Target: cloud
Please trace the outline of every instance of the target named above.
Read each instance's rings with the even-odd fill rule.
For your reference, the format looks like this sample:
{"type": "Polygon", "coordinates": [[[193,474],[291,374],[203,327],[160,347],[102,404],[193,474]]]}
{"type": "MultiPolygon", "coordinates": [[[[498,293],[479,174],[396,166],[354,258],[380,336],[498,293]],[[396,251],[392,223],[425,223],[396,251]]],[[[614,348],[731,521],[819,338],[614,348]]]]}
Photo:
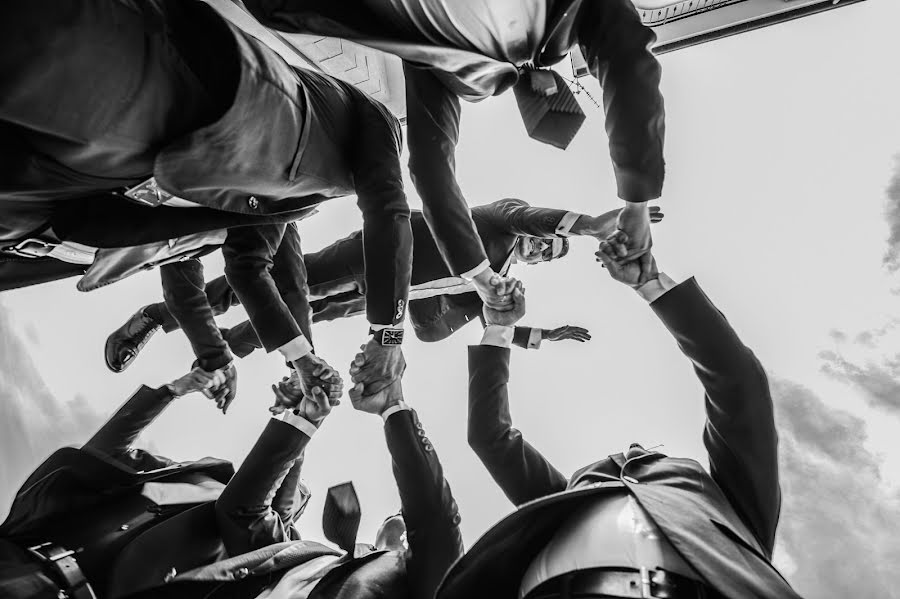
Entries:
{"type": "Polygon", "coordinates": [[[83,396],[77,395],[69,401],[61,401],[50,392],[28,352],[27,346],[16,329],[6,308],[0,303],[0,459],[2,463],[0,470],[0,518],[4,518],[18,486],[37,465],[58,447],[83,441],[103,420],[83,396]]]}
{"type": "Polygon", "coordinates": [[[900,347],[900,331],[896,325],[900,322],[897,318],[889,320],[885,325],[869,329],[853,335],[837,330],[831,332],[831,337],[835,343],[835,348],[823,351],[819,355],[823,362],[821,367],[822,371],[833,379],[849,384],[861,391],[863,398],[871,408],[900,417],[900,355],[885,348],[900,347]]]}
{"type": "Polygon", "coordinates": [[[780,437],[780,460],[783,503],[775,559],[788,573],[793,586],[801,595],[823,599],[843,599],[849,597],[889,597],[894,593],[893,570],[900,561],[900,544],[896,539],[896,528],[900,518],[900,494],[887,490],[882,479],[880,460],[865,448],[866,426],[863,420],[845,411],[831,409],[809,389],[793,382],[772,379],[772,388],[780,437]]]}
{"type": "Polygon", "coordinates": [[[889,227],[888,248],[883,259],[884,266],[891,272],[896,272],[900,267],[900,155],[896,155],[895,160],[895,168],[886,190],[885,217],[889,227]]]}

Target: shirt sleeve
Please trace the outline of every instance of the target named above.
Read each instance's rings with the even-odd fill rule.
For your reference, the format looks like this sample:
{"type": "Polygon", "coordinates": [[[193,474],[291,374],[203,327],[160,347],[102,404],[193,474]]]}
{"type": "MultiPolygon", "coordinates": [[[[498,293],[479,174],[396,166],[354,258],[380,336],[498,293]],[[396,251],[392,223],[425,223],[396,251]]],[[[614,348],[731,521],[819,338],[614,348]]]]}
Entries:
{"type": "Polygon", "coordinates": [[[555,233],[560,236],[567,237],[571,235],[570,231],[572,227],[581,215],[580,213],[572,212],[567,212],[560,220],[556,228],[555,233]]]}
{"type": "Polygon", "coordinates": [[[315,433],[318,429],[315,425],[303,417],[295,414],[293,410],[286,410],[280,415],[272,417],[273,419],[280,420],[290,425],[312,438],[315,433]]]}
{"type": "Polygon", "coordinates": [[[649,303],[652,303],[677,285],[669,276],[664,273],[659,273],[658,278],[649,281],[640,287],[636,289],[638,294],[649,303]]]}
{"type": "Polygon", "coordinates": [[[489,324],[484,329],[481,345],[487,345],[504,348],[510,348],[514,334],[514,327],[508,326],[489,324]]]}

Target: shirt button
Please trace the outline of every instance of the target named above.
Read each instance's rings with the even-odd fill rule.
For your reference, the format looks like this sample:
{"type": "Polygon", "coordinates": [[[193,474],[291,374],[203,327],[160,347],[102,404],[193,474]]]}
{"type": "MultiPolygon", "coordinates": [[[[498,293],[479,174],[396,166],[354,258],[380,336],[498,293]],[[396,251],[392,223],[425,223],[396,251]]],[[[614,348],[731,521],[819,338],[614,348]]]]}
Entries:
{"type": "Polygon", "coordinates": [[[242,567],[235,572],[235,578],[240,580],[246,578],[249,574],[250,573],[248,568],[246,567],[242,567]]]}
{"type": "Polygon", "coordinates": [[[255,196],[251,196],[248,200],[248,202],[249,206],[253,209],[257,209],[259,203],[256,197],[255,196]]]}
{"type": "Polygon", "coordinates": [[[164,582],[167,583],[171,582],[176,576],[177,574],[177,570],[173,567],[168,570],[164,577],[164,582]]]}
{"type": "Polygon", "coordinates": [[[632,477],[628,476],[623,476],[623,480],[630,483],[635,484],[639,484],[638,480],[632,477]]]}

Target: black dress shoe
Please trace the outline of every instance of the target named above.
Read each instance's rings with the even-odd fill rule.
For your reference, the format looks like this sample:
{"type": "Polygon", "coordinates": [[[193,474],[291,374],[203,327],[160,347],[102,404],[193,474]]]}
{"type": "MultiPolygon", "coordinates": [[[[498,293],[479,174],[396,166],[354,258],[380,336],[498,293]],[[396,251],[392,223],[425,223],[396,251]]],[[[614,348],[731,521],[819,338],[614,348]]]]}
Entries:
{"type": "Polygon", "coordinates": [[[107,339],[105,346],[105,361],[108,368],[112,371],[117,373],[122,372],[131,364],[145,345],[161,326],[157,321],[145,313],[146,306],[132,315],[126,323],[112,333],[107,339]]]}

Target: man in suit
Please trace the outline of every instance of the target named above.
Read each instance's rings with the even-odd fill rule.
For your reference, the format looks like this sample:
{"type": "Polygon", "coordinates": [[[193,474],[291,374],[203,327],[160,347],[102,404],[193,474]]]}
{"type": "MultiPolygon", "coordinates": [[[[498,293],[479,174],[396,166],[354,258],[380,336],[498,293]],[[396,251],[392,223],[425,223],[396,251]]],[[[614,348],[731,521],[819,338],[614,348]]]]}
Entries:
{"type": "Polygon", "coordinates": [[[499,486],[518,509],[488,531],[446,575],[437,599],[612,597],[725,598],[734,599],[799,597],[771,563],[781,499],[777,463],[777,440],[769,386],[762,366],[693,279],[677,284],[653,265],[651,281],[640,284],[640,270],[634,263],[623,266],[614,260],[617,249],[604,241],[598,255],[614,279],[635,289],[676,339],[704,386],[707,421],[703,437],[709,455],[709,472],[693,460],[668,457],[637,445],[582,468],[568,480],[512,427],[507,391],[510,327],[524,312],[524,295],[515,292],[515,310],[503,314],[486,309],[487,326],[482,345],[469,348],[469,442],[499,486]]]}
{"type": "MultiPolygon", "coordinates": [[[[503,199],[490,204],[474,207],[471,214],[494,271],[506,276],[514,263],[536,264],[562,258],[568,253],[568,236],[589,236],[602,239],[615,230],[616,210],[595,217],[564,210],[534,207],[519,199],[503,199]]],[[[467,323],[482,317],[483,302],[471,285],[451,274],[443,260],[421,212],[413,210],[411,216],[414,248],[409,309],[410,318],[416,337],[427,342],[443,340],[467,323]]],[[[171,332],[190,319],[192,330],[207,331],[206,341],[195,341],[200,335],[188,335],[194,347],[214,348],[227,343],[235,354],[243,358],[260,346],[253,329],[247,322],[219,332],[208,316],[204,318],[198,309],[182,309],[183,318],[173,318],[167,301],[149,305],[139,310],[107,339],[104,358],[111,371],[120,372],[128,366],[157,330],[171,332]]],[[[361,231],[357,231],[321,250],[304,256],[311,296],[312,323],[354,316],[365,310],[364,262],[361,231]]],[[[583,341],[591,338],[585,329],[568,325],[554,329],[516,327],[513,344],[537,349],[543,340],[573,339],[583,341]]],[[[186,305],[206,304],[215,315],[223,313],[238,302],[224,278],[220,277],[206,285],[205,299],[198,293],[186,305]]],[[[659,222],[664,216],[656,206],[650,209],[652,222],[659,222]]]]}
{"type": "MultiPolygon", "coordinates": [[[[445,0],[362,0],[336,3],[325,0],[245,0],[244,4],[265,25],[286,32],[307,33],[348,39],[399,56],[404,60],[410,171],[423,203],[437,205],[436,197],[452,203],[464,201],[455,176],[455,150],[459,137],[460,99],[479,101],[515,86],[517,100],[530,136],[564,149],[585,117],[561,76],[535,69],[559,63],[574,46],[580,48],[590,71],[601,82],[609,145],[620,198],[626,202],[618,223],[630,237],[628,246],[631,257],[640,256],[645,269],[650,265],[645,254],[651,244],[647,201],[660,197],[664,178],[664,102],[659,90],[662,69],[650,50],[657,37],[644,25],[631,0],[498,0],[490,2],[452,2],[445,0]]],[[[441,244],[446,237],[444,226],[435,215],[433,229],[441,244]]]]}
{"type": "MultiPolygon", "coordinates": [[[[269,272],[287,222],[307,215],[323,200],[356,194],[364,221],[369,321],[373,335],[367,351],[380,357],[383,369],[371,392],[396,377],[395,343],[401,342],[410,271],[411,234],[399,160],[402,141],[398,120],[382,105],[352,85],[312,71],[293,68],[265,44],[228,22],[204,2],[165,0],[137,3],[103,0],[53,2],[5,2],[0,10],[0,75],[0,246],[6,258],[0,267],[29,282],[51,280],[89,263],[92,251],[171,239],[177,229],[191,234],[221,232],[223,219],[208,219],[209,212],[223,212],[263,219],[233,219],[224,241],[231,285],[250,313],[256,328],[279,332],[277,348],[303,372],[311,346],[280,297],[269,272]],[[131,201],[170,210],[148,221],[132,220],[136,212],[118,207],[108,211],[101,206],[131,201]],[[73,242],[83,245],[73,268],[45,260],[67,260],[73,242]],[[95,220],[85,220],[85,212],[100,210],[95,220]]],[[[450,221],[446,242],[462,255],[483,253],[464,202],[435,209],[450,221]]],[[[477,285],[488,298],[502,299],[486,281],[477,285]]]]}
{"type": "MultiPolygon", "coordinates": [[[[380,589],[390,589],[389,597],[431,597],[447,567],[462,553],[458,511],[434,450],[415,413],[404,402],[399,381],[373,397],[354,399],[355,408],[381,416],[402,504],[402,515],[386,519],[373,546],[356,546],[346,553],[313,541],[301,540],[293,524],[310,493],[298,483],[305,447],[338,399],[315,386],[312,396],[299,398],[299,386],[288,380],[273,386],[280,414],[272,419],[236,473],[229,463],[211,458],[180,464],[127,446],[171,401],[173,396],[213,384],[213,376],[198,370],[161,389],[141,388],[82,449],[63,449],[52,455],[23,485],[0,532],[0,596],[21,599],[56,598],[62,590],[74,599],[141,597],[230,598],[283,597],[322,599],[333,597],[376,598],[380,589]]],[[[361,352],[355,359],[356,368],[365,367],[368,356],[361,352]]],[[[324,369],[318,375],[329,380],[338,375],[324,369]]]]}

